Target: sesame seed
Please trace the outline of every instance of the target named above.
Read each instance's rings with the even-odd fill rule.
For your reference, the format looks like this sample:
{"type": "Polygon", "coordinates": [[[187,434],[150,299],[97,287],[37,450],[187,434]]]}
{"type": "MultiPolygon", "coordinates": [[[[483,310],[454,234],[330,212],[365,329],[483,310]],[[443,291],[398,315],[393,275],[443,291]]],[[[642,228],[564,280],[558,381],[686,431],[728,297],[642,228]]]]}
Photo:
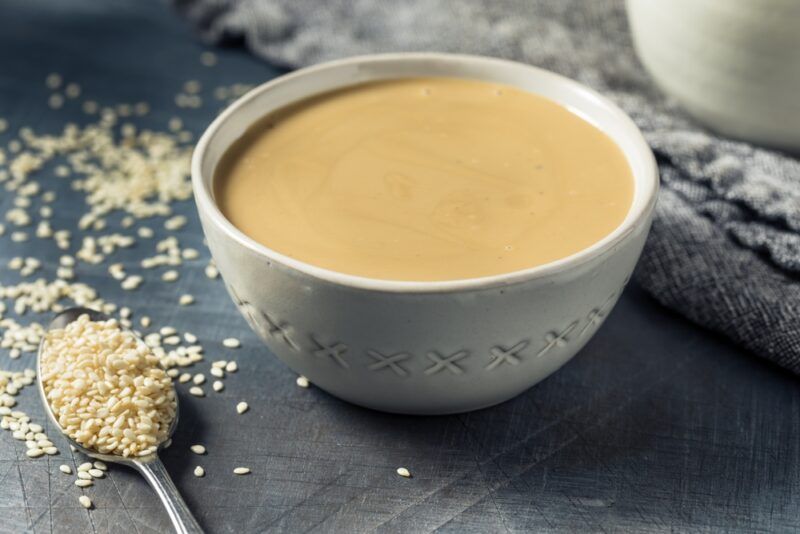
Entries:
{"type": "Polygon", "coordinates": [[[56,73],[51,73],[46,77],[45,82],[46,87],[50,89],[57,89],[62,83],[62,78],[60,74],[56,73]]]}
{"type": "Polygon", "coordinates": [[[182,215],[177,215],[170,218],[165,221],[164,226],[165,229],[173,231],[181,228],[186,225],[187,221],[186,217],[182,215]]]}
{"type": "Polygon", "coordinates": [[[200,387],[194,386],[189,389],[189,393],[194,396],[199,397],[204,397],[205,395],[204,391],[200,387]]]}
{"type": "Polygon", "coordinates": [[[221,392],[224,388],[224,383],[221,381],[217,380],[213,382],[212,387],[215,392],[221,392]]]}
{"type": "Polygon", "coordinates": [[[50,95],[48,99],[48,106],[54,109],[59,109],[63,106],[64,102],[64,97],[57,93],[55,93],[50,95]]]}
{"type": "Polygon", "coordinates": [[[297,386],[301,387],[302,388],[309,388],[310,386],[310,382],[305,376],[301,375],[297,377],[296,382],[297,386]]]}
{"type": "Polygon", "coordinates": [[[246,467],[237,467],[232,471],[237,475],[246,475],[251,473],[250,469],[246,467]]]}
{"type": "Polygon", "coordinates": [[[85,462],[78,466],[77,471],[80,472],[86,472],[93,467],[91,462],[85,462]]]}
{"type": "Polygon", "coordinates": [[[198,455],[202,455],[206,453],[206,449],[203,445],[197,444],[190,446],[190,450],[194,453],[198,455]]]}
{"type": "Polygon", "coordinates": [[[75,485],[82,488],[89,487],[93,485],[93,481],[91,480],[82,479],[79,479],[75,480],[74,485],[75,485]]]}
{"type": "Polygon", "coordinates": [[[26,451],[26,455],[31,458],[36,458],[41,456],[45,454],[45,452],[41,449],[37,447],[33,447],[35,448],[31,448],[26,451]]]}
{"type": "Polygon", "coordinates": [[[210,264],[206,266],[204,271],[206,276],[211,279],[215,279],[219,276],[219,272],[216,266],[210,264]]]}
{"type": "Polygon", "coordinates": [[[82,103],[82,109],[84,113],[89,115],[93,115],[97,113],[99,109],[97,102],[90,100],[88,100],[82,103]]]}
{"type": "Polygon", "coordinates": [[[144,116],[148,114],[150,110],[150,105],[145,102],[139,102],[134,105],[134,112],[139,116],[144,116]]]}
{"type": "Polygon", "coordinates": [[[106,471],[109,469],[108,468],[107,464],[102,461],[98,460],[93,462],[94,467],[102,471],[106,471]]]}
{"type": "Polygon", "coordinates": [[[179,305],[184,306],[190,305],[194,303],[194,297],[190,294],[184,294],[180,296],[179,301],[179,305]]]}
{"type": "Polygon", "coordinates": [[[194,476],[199,478],[204,476],[205,472],[204,468],[200,466],[196,466],[193,472],[194,476]]]}
{"type": "Polygon", "coordinates": [[[59,469],[62,473],[67,474],[67,475],[72,474],[72,469],[69,465],[65,464],[60,464],[59,469]]]}
{"type": "Polygon", "coordinates": [[[229,361],[225,366],[225,371],[229,373],[233,373],[237,371],[238,371],[238,365],[236,361],[229,361]]]}
{"type": "Polygon", "coordinates": [[[195,80],[190,80],[185,83],[183,88],[186,93],[193,94],[198,93],[201,89],[201,85],[199,81],[195,80]]]}
{"type": "Polygon", "coordinates": [[[162,274],[161,279],[166,282],[171,282],[175,281],[179,278],[179,274],[178,271],[174,270],[168,270],[162,274]]]}
{"type": "Polygon", "coordinates": [[[407,468],[403,467],[399,467],[396,471],[398,475],[407,478],[411,478],[411,474],[409,470],[407,468]]]}
{"type": "Polygon", "coordinates": [[[223,368],[219,367],[212,367],[210,370],[210,374],[215,377],[220,378],[224,378],[225,373],[224,372],[223,368]]]}
{"type": "Polygon", "coordinates": [[[225,338],[222,343],[224,347],[231,348],[239,348],[241,344],[239,340],[236,338],[225,338]]]}
{"type": "Polygon", "coordinates": [[[192,375],[188,373],[184,373],[180,375],[178,379],[179,383],[186,383],[188,382],[192,379],[192,375]]]}
{"type": "Polygon", "coordinates": [[[99,469],[93,468],[88,471],[88,473],[91,477],[96,478],[103,478],[105,474],[104,471],[99,469]]]}
{"type": "Polygon", "coordinates": [[[205,51],[201,53],[200,58],[201,64],[207,67],[211,67],[217,64],[217,55],[209,51],[205,51]]]}
{"type": "Polygon", "coordinates": [[[242,414],[249,410],[249,406],[246,402],[242,401],[243,402],[239,402],[236,406],[236,410],[238,414],[242,414]]]}
{"type": "Polygon", "coordinates": [[[78,84],[74,83],[69,83],[65,88],[65,94],[68,98],[73,99],[78,97],[81,93],[81,88],[78,84]]]}
{"type": "Polygon", "coordinates": [[[125,290],[134,290],[138,288],[142,284],[143,280],[142,276],[136,275],[131,275],[124,279],[121,284],[121,288],[125,290]]]}
{"type": "Polygon", "coordinates": [[[93,504],[91,500],[88,496],[82,494],[79,498],[79,502],[84,508],[88,509],[92,508],[93,504]]]}
{"type": "Polygon", "coordinates": [[[200,373],[193,375],[192,381],[194,384],[199,385],[203,384],[206,380],[205,376],[201,373],[200,373]]]}
{"type": "Polygon", "coordinates": [[[182,129],[183,123],[181,119],[177,117],[173,117],[169,119],[168,126],[169,130],[174,131],[178,131],[182,129]]]}
{"type": "Polygon", "coordinates": [[[193,334],[189,332],[185,332],[183,335],[184,339],[187,343],[193,344],[197,342],[197,337],[193,334]]]}

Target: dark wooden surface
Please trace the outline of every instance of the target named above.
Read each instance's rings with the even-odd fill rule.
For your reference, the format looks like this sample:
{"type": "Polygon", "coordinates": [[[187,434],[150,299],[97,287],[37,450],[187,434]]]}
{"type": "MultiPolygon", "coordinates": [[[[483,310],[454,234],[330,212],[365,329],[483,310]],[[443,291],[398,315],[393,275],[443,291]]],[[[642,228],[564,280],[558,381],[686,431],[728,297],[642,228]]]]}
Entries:
{"type": "MultiPolygon", "coordinates": [[[[225,294],[221,282],[204,278],[201,260],[188,265],[179,284],[149,284],[131,294],[106,281],[103,268],[79,265],[78,278],[99,288],[103,296],[157,320],[199,333],[212,359],[227,356],[218,340],[238,335],[245,345],[236,354],[243,371],[228,379],[224,394],[202,399],[189,398],[181,387],[183,420],[164,462],[202,524],[211,532],[461,532],[550,531],[606,532],[725,531],[747,532],[796,530],[800,523],[800,391],[796,379],[663,310],[634,286],[629,288],[601,331],[575,359],[555,375],[514,400],[494,408],[458,416],[423,418],[386,415],[350,406],[317,390],[296,388],[293,374],[263,349],[225,294]],[[198,295],[198,304],[178,310],[172,303],[183,291],[198,295]],[[204,442],[210,453],[201,459],[187,452],[188,444],[204,442]],[[234,416],[233,406],[240,398],[249,401],[252,410],[244,416],[234,416]],[[236,478],[229,473],[235,465],[250,465],[253,475],[236,478]],[[394,473],[397,466],[407,466],[415,477],[403,480],[394,473]],[[207,477],[196,480],[191,471],[198,462],[206,467],[207,477]]],[[[46,107],[45,75],[55,71],[82,85],[85,97],[105,103],[148,100],[155,111],[140,123],[165,129],[168,118],[178,114],[198,134],[216,113],[217,104],[188,112],[176,109],[172,99],[186,79],[197,78],[208,88],[239,82],[261,82],[279,72],[235,50],[221,52],[218,67],[202,67],[198,57],[203,48],[164,3],[143,0],[95,1],[1,0],[0,5],[0,114],[16,129],[24,125],[51,132],[82,116],[75,104],[57,112],[46,107]]],[[[88,512],[77,505],[78,489],[56,467],[80,458],[26,459],[23,444],[0,431],[0,532],[166,532],[169,528],[165,513],[141,478],[122,467],[88,491],[97,508],[88,512]]],[[[18,275],[5,267],[9,257],[32,253],[50,259],[41,273],[52,278],[58,251],[44,242],[12,243],[7,234],[0,239],[0,283],[16,282],[18,275]]],[[[56,222],[74,224],[75,200],[61,180],[56,222]]],[[[201,248],[202,236],[190,201],[177,209],[191,216],[191,224],[180,232],[181,242],[201,248]]],[[[43,422],[35,391],[20,394],[20,406],[43,422]]],[[[15,362],[0,350],[0,369],[33,365],[30,354],[15,362]]],[[[9,209],[11,197],[0,190],[0,212],[9,209]]],[[[136,248],[123,256],[132,262],[146,251],[136,248]]],[[[39,174],[42,183],[52,179],[51,169],[39,174]]],[[[0,133],[2,145],[11,137],[0,133]]]]}

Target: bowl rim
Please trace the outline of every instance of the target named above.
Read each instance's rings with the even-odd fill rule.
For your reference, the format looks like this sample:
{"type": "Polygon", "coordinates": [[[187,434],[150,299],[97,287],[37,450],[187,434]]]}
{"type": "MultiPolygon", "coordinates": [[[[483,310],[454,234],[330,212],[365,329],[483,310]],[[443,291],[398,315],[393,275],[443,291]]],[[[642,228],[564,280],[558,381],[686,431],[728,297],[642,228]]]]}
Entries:
{"type": "MultiPolygon", "coordinates": [[[[637,227],[648,220],[654,208],[659,186],[659,178],[655,157],[641,132],[629,116],[610,100],[594,90],[569,78],[541,68],[514,61],[485,56],[428,52],[409,52],[360,55],[326,62],[296,70],[272,79],[254,88],[226,108],[207,128],[195,146],[191,162],[191,178],[198,211],[207,215],[209,221],[220,229],[226,236],[257,255],[262,256],[282,267],[299,272],[314,279],[356,289],[385,292],[412,293],[445,293],[510,285],[548,277],[575,269],[612,250],[632,234],[637,227]],[[210,186],[214,179],[205,180],[202,170],[205,155],[218,130],[245,105],[265,92],[289,81],[325,70],[365,64],[410,61],[456,61],[510,66],[528,69],[532,76],[542,77],[591,99],[605,108],[626,131],[643,163],[644,169],[640,177],[632,166],[634,178],[634,193],[630,208],[624,220],[611,232],[591,245],[575,253],[544,264],[512,272],[480,277],[438,281],[411,281],[380,279],[344,273],[321,267],[287,256],[253,240],[233,225],[223,214],[214,201],[210,186]],[[643,198],[636,202],[641,193],[643,198]]],[[[569,109],[597,127],[603,127],[579,110],[569,109]]],[[[620,146],[630,164],[631,152],[620,146]]],[[[253,116],[253,124],[264,115],[253,116]]]]}

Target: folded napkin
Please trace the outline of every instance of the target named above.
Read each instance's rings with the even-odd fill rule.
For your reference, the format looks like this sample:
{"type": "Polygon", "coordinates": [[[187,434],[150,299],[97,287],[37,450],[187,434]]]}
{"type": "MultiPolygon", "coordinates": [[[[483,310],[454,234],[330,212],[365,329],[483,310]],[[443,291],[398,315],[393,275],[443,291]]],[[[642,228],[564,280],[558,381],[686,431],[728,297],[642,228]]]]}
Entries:
{"type": "Polygon", "coordinates": [[[273,63],[297,67],[344,56],[389,51],[442,51],[480,54],[512,59],[546,68],[580,81],[607,95],[633,117],[656,154],[662,178],[662,189],[651,234],[636,273],[636,281],[662,303],[703,326],[720,332],[758,355],[800,374],[800,161],[791,156],[724,139],[702,129],[656,89],[634,54],[622,0],[462,0],[457,2],[430,0],[379,1],[373,0],[174,0],[177,6],[209,42],[242,43],[255,54],[273,63]]]}

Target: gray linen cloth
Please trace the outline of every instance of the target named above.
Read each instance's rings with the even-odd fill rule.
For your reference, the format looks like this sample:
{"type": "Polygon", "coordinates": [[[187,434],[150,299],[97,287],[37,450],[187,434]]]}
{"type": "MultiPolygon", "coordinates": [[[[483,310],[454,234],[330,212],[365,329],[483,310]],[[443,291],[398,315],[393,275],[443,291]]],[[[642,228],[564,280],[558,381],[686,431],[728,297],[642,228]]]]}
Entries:
{"type": "Polygon", "coordinates": [[[231,0],[174,0],[179,9],[209,42],[243,44],[255,54],[271,62],[294,68],[344,56],[389,51],[442,51],[479,54],[514,59],[558,72],[601,91],[629,113],[644,133],[659,162],[663,186],[651,235],[637,270],[635,280],[659,301],[699,324],[723,334],[762,357],[800,374],[800,161],[791,156],[724,139],[695,124],[654,86],[634,54],[622,0],[231,0]]]}

